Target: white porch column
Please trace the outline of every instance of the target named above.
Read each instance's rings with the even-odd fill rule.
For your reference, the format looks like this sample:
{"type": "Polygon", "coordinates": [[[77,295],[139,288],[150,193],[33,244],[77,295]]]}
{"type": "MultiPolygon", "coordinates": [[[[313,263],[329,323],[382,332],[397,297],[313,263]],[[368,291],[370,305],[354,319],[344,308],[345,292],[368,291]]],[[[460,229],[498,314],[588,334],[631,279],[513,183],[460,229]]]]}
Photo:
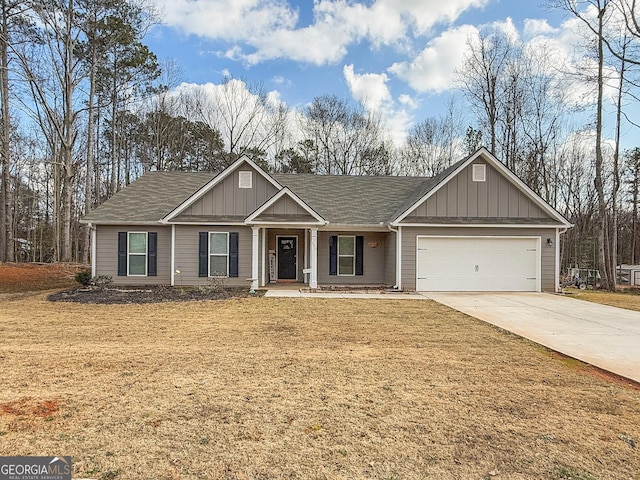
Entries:
{"type": "Polygon", "coordinates": [[[396,285],[398,290],[402,290],[402,227],[398,226],[397,230],[396,239],[396,285]]]}
{"type": "Polygon", "coordinates": [[[254,291],[258,287],[259,277],[259,234],[260,228],[253,226],[252,229],[252,266],[251,287],[254,291]]]}
{"type": "Polygon", "coordinates": [[[267,261],[268,253],[266,237],[266,233],[267,229],[263,227],[262,232],[261,246],[262,250],[262,269],[261,282],[261,286],[266,286],[266,279],[267,261]]]}
{"type": "Polygon", "coordinates": [[[171,286],[175,286],[175,277],[176,273],[175,258],[175,224],[172,224],[171,229],[171,267],[171,271],[170,280],[171,286]]]}
{"type": "Polygon", "coordinates": [[[560,285],[560,234],[559,229],[556,228],[555,235],[555,241],[554,245],[555,251],[555,280],[554,278],[555,285],[554,289],[556,293],[561,293],[562,289],[560,285]]]}
{"type": "Polygon", "coordinates": [[[310,251],[310,269],[309,288],[315,289],[318,286],[317,281],[317,263],[318,253],[317,236],[318,228],[311,228],[310,251]]]}
{"type": "MultiPolygon", "coordinates": [[[[304,235],[304,255],[303,272],[309,268],[309,230],[305,228],[304,235]]],[[[303,283],[308,283],[309,279],[308,273],[303,273],[303,283]]]]}

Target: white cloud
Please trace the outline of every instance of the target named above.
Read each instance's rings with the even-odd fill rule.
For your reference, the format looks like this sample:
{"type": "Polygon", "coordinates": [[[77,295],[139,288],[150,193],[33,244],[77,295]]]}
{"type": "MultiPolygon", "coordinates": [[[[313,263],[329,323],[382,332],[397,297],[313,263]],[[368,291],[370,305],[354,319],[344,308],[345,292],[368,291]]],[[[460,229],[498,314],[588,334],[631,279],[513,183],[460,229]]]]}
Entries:
{"type": "Polygon", "coordinates": [[[416,36],[426,35],[436,24],[453,22],[467,9],[484,7],[490,0],[375,0],[371,2],[348,0],[315,0],[313,6],[313,22],[308,25],[299,25],[299,12],[286,0],[154,0],[164,12],[164,24],[181,29],[186,34],[193,34],[205,38],[236,42],[224,55],[230,58],[241,59],[251,64],[278,58],[285,58],[319,65],[339,62],[345,55],[350,45],[366,39],[374,45],[402,44],[408,37],[409,32],[416,36]]]}
{"type": "Polygon", "coordinates": [[[411,109],[415,109],[418,107],[418,103],[410,96],[406,94],[400,94],[398,98],[399,103],[411,109]]]}
{"type": "Polygon", "coordinates": [[[454,73],[461,63],[467,50],[468,37],[478,35],[478,30],[469,24],[445,31],[439,36],[428,42],[427,46],[412,62],[401,62],[393,64],[388,70],[409,84],[414,90],[422,92],[427,91],[439,93],[453,88],[454,80],[454,73]]]}
{"type": "Polygon", "coordinates": [[[343,69],[343,73],[353,97],[365,106],[369,111],[376,111],[380,110],[382,106],[391,100],[391,95],[387,83],[389,79],[385,73],[379,74],[370,73],[362,74],[355,74],[353,65],[346,65],[343,69]]]}
{"type": "Polygon", "coordinates": [[[554,28],[544,19],[532,19],[528,18],[524,20],[524,27],[523,34],[525,38],[530,38],[534,37],[538,35],[547,35],[556,33],[558,30],[554,28]]]}

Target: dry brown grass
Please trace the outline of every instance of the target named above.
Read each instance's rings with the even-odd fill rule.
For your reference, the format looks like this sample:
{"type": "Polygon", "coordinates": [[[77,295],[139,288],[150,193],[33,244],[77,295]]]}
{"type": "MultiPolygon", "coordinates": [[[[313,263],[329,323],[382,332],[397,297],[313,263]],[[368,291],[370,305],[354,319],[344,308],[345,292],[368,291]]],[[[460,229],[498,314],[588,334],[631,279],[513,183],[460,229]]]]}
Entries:
{"type": "Polygon", "coordinates": [[[623,290],[616,292],[612,292],[601,290],[586,290],[582,291],[578,289],[571,288],[564,291],[573,298],[575,298],[592,302],[626,309],[636,311],[640,311],[640,295],[634,292],[623,290]]]}
{"type": "Polygon", "coordinates": [[[11,296],[0,300],[0,366],[3,387],[0,391],[0,455],[72,455],[75,478],[124,479],[356,479],[481,478],[516,479],[639,479],[640,470],[640,390],[593,375],[591,369],[430,301],[400,301],[254,298],[223,301],[137,305],[86,305],[46,302],[43,295],[11,296]]]}

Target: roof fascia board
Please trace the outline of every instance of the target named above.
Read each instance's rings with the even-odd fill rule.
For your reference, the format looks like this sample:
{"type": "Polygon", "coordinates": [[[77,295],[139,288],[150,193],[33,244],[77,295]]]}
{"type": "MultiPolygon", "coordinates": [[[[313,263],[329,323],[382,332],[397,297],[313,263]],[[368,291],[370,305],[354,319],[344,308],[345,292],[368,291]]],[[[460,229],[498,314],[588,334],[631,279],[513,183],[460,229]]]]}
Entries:
{"type": "MultiPolygon", "coordinates": [[[[285,186],[276,194],[259,207],[245,219],[245,223],[257,223],[256,218],[284,196],[287,195],[291,198],[308,213],[316,219],[319,224],[324,224],[328,223],[325,219],[314,210],[287,187],[285,186]]],[[[263,222],[267,224],[272,222],[263,222]]],[[[281,222],[273,222],[277,224],[281,222]]]]}
{"type": "Polygon", "coordinates": [[[247,225],[256,226],[256,227],[265,226],[275,226],[286,227],[290,225],[299,226],[311,226],[316,227],[326,225],[322,222],[279,222],[257,221],[254,222],[248,222],[247,225]]]}
{"type": "Polygon", "coordinates": [[[190,222],[182,221],[180,222],[170,222],[169,225],[195,225],[218,226],[246,226],[245,222],[209,222],[205,221],[199,222],[190,222]]]}
{"type": "Polygon", "coordinates": [[[327,231],[354,232],[360,231],[367,232],[388,232],[387,224],[379,225],[381,224],[363,224],[359,225],[343,224],[328,224],[322,228],[323,231],[327,231]]]}
{"type": "Polygon", "coordinates": [[[572,226],[564,217],[546,202],[504,165],[492,154],[484,147],[482,147],[445,178],[436,186],[394,220],[390,222],[392,226],[401,226],[400,222],[405,218],[416,208],[429,198],[434,195],[446,184],[463,170],[480,157],[503,174],[512,182],[516,184],[524,194],[540,207],[553,218],[560,222],[564,226],[568,227],[572,226]]]}
{"type": "Polygon", "coordinates": [[[458,224],[436,223],[438,224],[430,223],[403,223],[399,226],[406,227],[418,227],[441,228],[514,228],[533,229],[537,228],[540,229],[559,229],[568,228],[564,225],[530,224],[458,224]]]}
{"type": "Polygon", "coordinates": [[[85,220],[81,219],[80,223],[90,224],[92,225],[115,226],[119,225],[128,226],[142,225],[151,226],[165,226],[161,222],[156,220],[152,221],[124,221],[120,220],[110,221],[85,220]]]}
{"type": "Polygon", "coordinates": [[[274,186],[278,190],[282,189],[282,185],[281,185],[247,156],[242,154],[233,164],[228,167],[180,204],[160,220],[161,223],[167,223],[203,196],[215,186],[226,178],[243,163],[246,163],[259,173],[262,177],[274,186]]]}

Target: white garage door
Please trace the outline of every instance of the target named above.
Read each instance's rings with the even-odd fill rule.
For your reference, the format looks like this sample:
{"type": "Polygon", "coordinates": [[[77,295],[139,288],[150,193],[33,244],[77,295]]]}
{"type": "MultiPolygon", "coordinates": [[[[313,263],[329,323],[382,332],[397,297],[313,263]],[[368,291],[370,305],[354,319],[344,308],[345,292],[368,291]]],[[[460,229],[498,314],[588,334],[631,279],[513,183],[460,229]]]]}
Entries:
{"type": "Polygon", "coordinates": [[[416,290],[421,291],[540,291],[540,239],[527,237],[426,237],[418,236],[417,241],[417,275],[416,290]]]}

